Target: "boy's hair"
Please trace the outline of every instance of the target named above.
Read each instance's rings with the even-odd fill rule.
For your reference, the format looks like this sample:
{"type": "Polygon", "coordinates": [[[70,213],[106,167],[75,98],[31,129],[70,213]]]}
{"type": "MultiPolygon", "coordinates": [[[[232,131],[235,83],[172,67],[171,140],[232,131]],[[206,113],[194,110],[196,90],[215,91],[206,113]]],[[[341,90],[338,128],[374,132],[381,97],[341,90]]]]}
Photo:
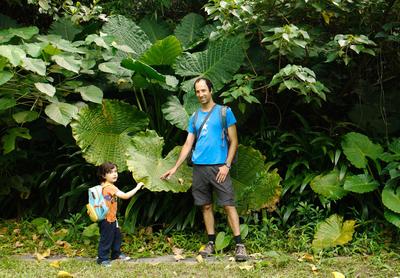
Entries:
{"type": "Polygon", "coordinates": [[[106,162],[102,164],[98,167],[97,175],[101,183],[105,181],[105,177],[107,173],[110,173],[112,169],[117,168],[117,167],[114,163],[108,162],[106,162]]]}
{"type": "Polygon", "coordinates": [[[213,86],[212,82],[208,79],[204,77],[199,77],[201,78],[197,78],[194,82],[194,85],[193,85],[195,92],[196,90],[195,85],[200,81],[202,80],[205,81],[206,84],[210,92],[212,91],[213,87],[213,86]]]}

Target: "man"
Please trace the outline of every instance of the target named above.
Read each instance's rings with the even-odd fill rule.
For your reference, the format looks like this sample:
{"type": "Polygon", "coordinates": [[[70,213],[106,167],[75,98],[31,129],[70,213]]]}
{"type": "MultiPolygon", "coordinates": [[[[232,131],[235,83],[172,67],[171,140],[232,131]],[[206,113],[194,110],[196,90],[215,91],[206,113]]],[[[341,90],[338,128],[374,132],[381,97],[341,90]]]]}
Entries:
{"type": "Polygon", "coordinates": [[[235,205],[233,187],[229,173],[238,145],[236,126],[236,120],[232,112],[229,108],[226,111],[226,123],[228,127],[227,132],[229,139],[229,145],[226,136],[223,136],[223,129],[221,117],[221,112],[222,106],[215,104],[212,97],[212,85],[211,81],[205,78],[200,78],[195,81],[194,86],[196,95],[202,108],[197,111],[197,116],[192,115],[189,121],[187,138],[182,148],[179,156],[174,167],[169,170],[161,176],[161,179],[169,179],[177,170],[184,161],[190,152],[195,141],[196,143],[192,158],[193,164],[193,173],[192,194],[194,199],[195,205],[201,206],[206,230],[208,234],[208,242],[205,248],[199,252],[204,258],[214,253],[215,230],[214,225],[214,216],[212,204],[212,194],[213,190],[216,192],[218,205],[223,206],[228,218],[228,222],[232,230],[236,244],[235,257],[236,261],[245,261],[247,257],[245,246],[242,244],[241,239],[238,214],[235,205]],[[195,125],[192,123],[196,117],[195,125]]]}

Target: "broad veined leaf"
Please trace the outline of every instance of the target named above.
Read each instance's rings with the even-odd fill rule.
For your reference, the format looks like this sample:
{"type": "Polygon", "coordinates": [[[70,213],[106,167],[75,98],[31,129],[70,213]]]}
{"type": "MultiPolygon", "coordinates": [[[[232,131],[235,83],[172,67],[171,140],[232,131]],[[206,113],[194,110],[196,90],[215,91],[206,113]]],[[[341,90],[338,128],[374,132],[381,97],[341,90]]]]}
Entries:
{"type": "Polygon", "coordinates": [[[132,172],[133,178],[137,181],[141,181],[145,183],[146,188],[152,191],[161,191],[184,192],[188,190],[191,185],[192,177],[191,169],[186,164],[182,164],[180,168],[170,180],[161,180],[160,176],[174,166],[180,152],[180,147],[175,147],[164,159],[162,156],[162,150],[164,143],[163,138],[158,136],[156,132],[152,130],[136,134],[130,143],[127,152],[127,161],[128,169],[132,172]]]}
{"type": "Polygon", "coordinates": [[[376,160],[383,152],[382,147],[378,144],[372,143],[370,139],[366,136],[362,134],[354,132],[350,132],[345,135],[341,143],[344,153],[349,161],[356,167],[361,169],[367,167],[367,157],[371,158],[372,160],[376,160]]]}
{"type": "Polygon", "coordinates": [[[13,107],[17,105],[17,104],[14,98],[0,98],[0,111],[3,110],[5,110],[13,107]]]}
{"type": "Polygon", "coordinates": [[[98,69],[103,72],[114,74],[114,75],[128,77],[132,75],[132,72],[122,67],[121,68],[120,62],[114,61],[108,61],[110,62],[105,62],[98,65],[98,69]]]}
{"type": "Polygon", "coordinates": [[[22,59],[26,57],[26,54],[24,50],[20,47],[16,45],[0,45],[0,56],[2,56],[8,59],[11,64],[15,67],[19,65],[22,59]]]}
{"type": "Polygon", "coordinates": [[[5,71],[0,71],[0,85],[2,85],[9,81],[14,75],[14,73],[13,72],[5,71]]]}
{"type": "Polygon", "coordinates": [[[34,72],[42,76],[45,76],[46,74],[46,65],[44,61],[40,59],[36,59],[28,58],[27,57],[22,59],[22,67],[26,69],[27,70],[34,72]]]}
{"type": "Polygon", "coordinates": [[[173,125],[183,130],[186,130],[188,125],[189,117],[198,107],[198,102],[196,97],[193,92],[190,92],[184,95],[184,105],[181,104],[179,100],[176,96],[170,96],[167,98],[167,102],[162,105],[162,111],[166,120],[167,120],[173,125]]]}
{"type": "Polygon", "coordinates": [[[365,174],[359,174],[361,175],[346,176],[344,184],[344,189],[348,191],[359,193],[363,193],[370,192],[374,190],[379,187],[379,183],[370,176],[371,175],[365,174]]]}
{"type": "Polygon", "coordinates": [[[54,96],[56,92],[56,88],[50,84],[46,83],[36,82],[38,83],[34,83],[35,87],[41,92],[51,97],[53,97],[54,96]]]}
{"type": "Polygon", "coordinates": [[[24,111],[18,112],[12,115],[13,119],[16,121],[14,122],[21,123],[30,122],[35,120],[39,117],[39,113],[35,111],[31,111],[27,110],[29,111],[24,111]]]}
{"type": "Polygon", "coordinates": [[[73,41],[75,36],[75,35],[79,34],[82,30],[82,27],[73,23],[69,18],[65,17],[61,18],[60,18],[52,23],[50,27],[49,34],[59,35],[64,39],[71,41],[73,41]]]}
{"type": "Polygon", "coordinates": [[[135,60],[131,58],[127,58],[123,60],[122,59],[121,66],[123,67],[131,70],[143,76],[148,78],[157,80],[158,81],[165,82],[166,78],[165,76],[157,72],[155,69],[148,65],[140,61],[135,60]]]}
{"type": "Polygon", "coordinates": [[[383,190],[382,193],[382,201],[385,206],[391,210],[397,213],[400,213],[400,187],[390,186],[391,185],[386,185],[383,190]]]}
{"type": "Polygon", "coordinates": [[[340,171],[336,169],[326,174],[322,174],[317,176],[311,180],[310,185],[313,191],[331,200],[338,200],[345,196],[347,192],[343,187],[343,182],[340,178],[340,171]]]}
{"type": "Polygon", "coordinates": [[[28,128],[16,127],[15,128],[7,129],[6,134],[0,139],[3,143],[3,154],[7,154],[15,149],[15,142],[18,137],[26,139],[31,139],[28,128]]]}
{"type": "Polygon", "coordinates": [[[103,91],[99,88],[93,85],[88,85],[90,86],[80,87],[75,89],[75,91],[80,93],[82,97],[83,100],[90,101],[92,102],[101,104],[102,103],[103,95],[103,91]]]}
{"type": "Polygon", "coordinates": [[[202,34],[202,29],[205,24],[205,20],[200,14],[190,13],[184,17],[176,28],[174,33],[181,43],[185,50],[190,48],[203,39],[202,34]]]}
{"type": "Polygon", "coordinates": [[[39,43],[24,43],[23,46],[24,51],[30,56],[33,57],[38,57],[42,54],[42,50],[49,44],[46,42],[41,42],[39,43]]]}
{"type": "Polygon", "coordinates": [[[76,119],[71,124],[73,135],[78,145],[82,150],[84,158],[89,162],[94,164],[99,165],[105,161],[111,161],[118,166],[119,171],[124,171],[127,169],[126,160],[126,155],[127,148],[130,144],[131,137],[137,132],[143,130],[147,127],[149,120],[145,113],[139,111],[136,107],[120,101],[112,100],[103,100],[103,105],[98,105],[92,104],[87,107],[81,109],[76,119]]]}
{"type": "Polygon", "coordinates": [[[141,56],[140,61],[141,61],[149,65],[172,65],[175,61],[176,57],[177,57],[182,53],[182,49],[180,43],[175,36],[169,36],[164,39],[156,42],[141,56]]]}
{"type": "Polygon", "coordinates": [[[65,126],[69,124],[71,122],[72,118],[76,117],[78,110],[77,106],[67,103],[59,102],[55,102],[46,106],[45,111],[46,115],[51,119],[56,122],[65,126]]]}
{"type": "Polygon", "coordinates": [[[14,37],[16,36],[25,39],[23,40],[28,40],[34,36],[35,35],[39,33],[39,29],[35,26],[31,26],[29,27],[15,28],[11,28],[0,30],[0,43],[4,43],[9,41],[14,37]]]}
{"type": "Polygon", "coordinates": [[[80,67],[83,61],[75,59],[73,56],[69,55],[55,55],[53,56],[52,55],[52,60],[53,60],[60,66],[70,71],[77,73],[79,73],[80,67]]]}
{"type": "Polygon", "coordinates": [[[222,88],[225,83],[229,82],[232,78],[234,73],[238,70],[244,59],[244,48],[245,42],[243,37],[237,36],[210,43],[208,49],[202,52],[192,53],[184,53],[179,57],[178,57],[175,65],[176,73],[182,76],[194,76],[194,79],[187,81],[183,83],[183,88],[186,92],[192,89],[195,78],[201,76],[209,78],[213,83],[215,91],[217,91],[222,88]]]}
{"type": "Polygon", "coordinates": [[[238,160],[236,164],[234,164],[230,172],[236,196],[236,200],[238,213],[242,215],[250,212],[251,211],[257,211],[263,208],[266,208],[270,211],[274,211],[281,195],[282,188],[280,184],[281,178],[277,172],[277,169],[271,172],[267,172],[264,162],[265,158],[259,151],[251,147],[239,145],[238,154],[238,160]]]}
{"type": "Polygon", "coordinates": [[[351,241],[355,228],[355,220],[348,220],[343,222],[343,218],[335,213],[323,222],[318,224],[312,245],[314,249],[319,250],[326,248],[333,247],[339,245],[343,245],[351,241]]]}
{"type": "Polygon", "coordinates": [[[57,35],[49,35],[45,36],[41,35],[37,37],[39,41],[50,43],[52,45],[57,49],[67,52],[72,53],[76,53],[85,54],[85,51],[76,47],[73,43],[67,40],[61,38],[61,36],[57,35]]]}
{"type": "Polygon", "coordinates": [[[166,120],[167,120],[173,125],[183,130],[186,130],[189,118],[188,114],[179,100],[176,96],[169,96],[167,100],[167,102],[162,105],[162,111],[166,120]]]}
{"type": "Polygon", "coordinates": [[[217,251],[221,251],[227,247],[232,239],[232,236],[224,234],[226,233],[224,232],[219,232],[216,237],[215,244],[215,250],[217,251]]]}
{"type": "Polygon", "coordinates": [[[400,228],[400,215],[399,213],[395,213],[392,211],[385,209],[384,216],[386,220],[394,225],[399,228],[400,228]]]}
{"type": "MultiPolygon", "coordinates": [[[[151,44],[145,32],[131,20],[121,15],[116,16],[112,16],[108,18],[108,22],[102,27],[102,32],[113,36],[118,44],[125,45],[129,46],[136,54],[132,56],[136,58],[145,52],[151,45],[151,44]]],[[[120,54],[124,57],[126,57],[126,54],[120,54]]]]}
{"type": "Polygon", "coordinates": [[[142,30],[146,33],[150,41],[153,43],[166,37],[171,34],[168,24],[164,21],[152,19],[147,16],[140,21],[139,25],[142,30]]]}

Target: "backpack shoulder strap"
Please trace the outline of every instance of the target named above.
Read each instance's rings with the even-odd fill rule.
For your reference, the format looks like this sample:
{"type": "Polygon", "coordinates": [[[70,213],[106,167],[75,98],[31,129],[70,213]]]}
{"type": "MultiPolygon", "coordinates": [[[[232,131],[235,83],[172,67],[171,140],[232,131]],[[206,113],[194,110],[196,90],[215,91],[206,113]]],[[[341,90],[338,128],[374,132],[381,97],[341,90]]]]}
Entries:
{"type": "Polygon", "coordinates": [[[195,136],[197,132],[196,129],[196,123],[198,116],[198,110],[196,110],[194,115],[193,117],[192,126],[195,133],[194,132],[195,136]]]}
{"type": "Polygon", "coordinates": [[[223,107],[222,105],[221,112],[221,119],[222,127],[223,129],[227,129],[227,124],[226,117],[227,109],[228,107],[224,105],[223,107]]]}

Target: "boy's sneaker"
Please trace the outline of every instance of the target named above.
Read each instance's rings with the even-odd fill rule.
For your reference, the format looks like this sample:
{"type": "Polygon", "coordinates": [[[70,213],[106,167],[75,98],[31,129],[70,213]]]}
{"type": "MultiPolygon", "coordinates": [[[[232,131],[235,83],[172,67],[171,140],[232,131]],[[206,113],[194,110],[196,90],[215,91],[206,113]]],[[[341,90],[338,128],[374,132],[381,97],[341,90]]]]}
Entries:
{"type": "Polygon", "coordinates": [[[247,255],[245,246],[242,244],[236,244],[235,256],[235,260],[239,262],[246,261],[247,259],[247,255]]]}
{"type": "Polygon", "coordinates": [[[106,260],[99,263],[99,264],[104,267],[111,267],[111,262],[108,260],[106,260]]]}
{"type": "Polygon", "coordinates": [[[124,261],[127,261],[131,259],[130,257],[125,255],[126,254],[121,253],[116,259],[124,261]]]}
{"type": "Polygon", "coordinates": [[[210,241],[206,244],[206,245],[204,249],[200,250],[199,253],[203,258],[205,258],[210,255],[215,253],[214,242],[210,241]]]}

